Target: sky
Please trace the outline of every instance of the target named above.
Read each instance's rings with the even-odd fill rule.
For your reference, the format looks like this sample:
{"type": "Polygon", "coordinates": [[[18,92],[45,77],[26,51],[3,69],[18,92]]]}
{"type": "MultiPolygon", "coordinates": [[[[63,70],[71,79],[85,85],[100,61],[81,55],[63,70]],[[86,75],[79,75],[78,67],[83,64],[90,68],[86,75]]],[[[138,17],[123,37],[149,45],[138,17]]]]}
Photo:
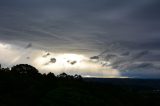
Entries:
{"type": "Polygon", "coordinates": [[[82,76],[93,77],[120,77],[124,78],[128,77],[133,78],[160,78],[160,5],[160,0],[0,0],[0,62],[2,66],[9,67],[18,64],[29,64],[33,65],[43,73],[52,72],[57,74],[63,72],[71,74],[81,74],[82,76]]]}

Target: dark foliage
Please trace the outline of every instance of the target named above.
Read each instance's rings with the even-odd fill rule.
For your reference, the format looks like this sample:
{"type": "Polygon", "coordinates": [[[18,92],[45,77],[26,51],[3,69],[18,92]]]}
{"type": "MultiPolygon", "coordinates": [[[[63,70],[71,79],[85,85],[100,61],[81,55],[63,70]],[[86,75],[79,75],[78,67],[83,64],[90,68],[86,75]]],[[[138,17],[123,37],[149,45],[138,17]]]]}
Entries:
{"type": "Polygon", "coordinates": [[[160,104],[159,99],[160,101],[160,94],[158,91],[154,91],[150,89],[149,90],[145,88],[141,89],[134,88],[127,86],[117,86],[107,83],[97,83],[90,81],[89,82],[85,80],[79,75],[68,75],[65,73],[55,76],[54,73],[43,74],[39,73],[37,69],[32,66],[25,64],[21,64],[19,65],[13,66],[11,69],[7,68],[1,68],[0,66],[0,106],[87,106],[85,105],[92,106],[127,106],[146,105],[159,106],[160,104]]]}

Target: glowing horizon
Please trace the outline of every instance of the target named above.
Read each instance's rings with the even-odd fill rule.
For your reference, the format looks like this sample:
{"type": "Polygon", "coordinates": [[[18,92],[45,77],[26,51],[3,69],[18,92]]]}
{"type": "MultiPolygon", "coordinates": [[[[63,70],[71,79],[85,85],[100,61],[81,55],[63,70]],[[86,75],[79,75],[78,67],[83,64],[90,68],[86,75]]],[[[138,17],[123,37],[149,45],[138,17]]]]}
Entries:
{"type": "MultiPolygon", "coordinates": [[[[102,65],[92,61],[86,56],[82,54],[66,53],[52,53],[51,51],[49,56],[43,57],[47,52],[46,52],[39,50],[34,49],[31,53],[31,50],[27,49],[26,50],[20,47],[18,47],[7,44],[0,43],[0,50],[2,51],[0,54],[0,55],[4,55],[4,57],[11,57],[9,58],[0,58],[1,59],[5,60],[4,62],[7,64],[11,64],[8,66],[12,66],[14,65],[23,63],[24,64],[30,64],[36,67],[41,73],[45,73],[52,72],[56,74],[58,74],[64,72],[71,74],[79,74],[83,76],[98,76],[96,77],[111,76],[120,77],[118,70],[113,69],[110,67],[102,67],[102,65]],[[51,58],[55,58],[57,62],[53,63],[52,62],[46,65],[50,60],[51,58]],[[19,52],[17,52],[21,49],[23,51],[23,55],[19,52]],[[75,61],[74,65],[70,63],[73,61],[75,61]],[[29,59],[25,58],[29,56],[29,59]],[[7,53],[7,54],[5,53],[6,51],[7,53]]],[[[2,62],[1,64],[3,64],[2,62]]]]}

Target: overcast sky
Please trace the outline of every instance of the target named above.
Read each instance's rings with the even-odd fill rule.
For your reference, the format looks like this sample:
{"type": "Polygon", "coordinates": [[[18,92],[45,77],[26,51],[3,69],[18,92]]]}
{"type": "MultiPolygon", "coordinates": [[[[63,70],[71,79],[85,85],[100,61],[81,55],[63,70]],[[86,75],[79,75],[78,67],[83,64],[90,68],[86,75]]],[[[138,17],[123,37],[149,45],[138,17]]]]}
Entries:
{"type": "MultiPolygon", "coordinates": [[[[82,54],[89,58],[93,56],[97,56],[97,64],[102,64],[104,68],[112,67],[112,69],[117,71],[120,76],[150,78],[160,78],[160,9],[160,0],[0,0],[0,46],[1,52],[0,61],[1,63],[10,65],[9,61],[18,60],[17,55],[28,56],[28,60],[24,60],[23,58],[19,58],[19,62],[26,63],[33,63],[34,59],[37,55],[33,53],[31,57],[30,53],[35,52],[41,53],[37,51],[46,51],[58,54],[63,53],[82,54]],[[4,56],[8,56],[12,57],[7,60],[4,56]],[[7,52],[13,52],[11,53],[6,54],[6,48],[7,52]],[[10,45],[7,48],[4,45],[10,45]],[[109,62],[109,64],[105,63],[109,62]]],[[[93,75],[91,71],[85,73],[85,75],[90,75],[97,76],[102,76],[105,72],[102,73],[101,70],[97,70],[93,75]]],[[[92,66],[88,68],[92,69],[92,66]]]]}

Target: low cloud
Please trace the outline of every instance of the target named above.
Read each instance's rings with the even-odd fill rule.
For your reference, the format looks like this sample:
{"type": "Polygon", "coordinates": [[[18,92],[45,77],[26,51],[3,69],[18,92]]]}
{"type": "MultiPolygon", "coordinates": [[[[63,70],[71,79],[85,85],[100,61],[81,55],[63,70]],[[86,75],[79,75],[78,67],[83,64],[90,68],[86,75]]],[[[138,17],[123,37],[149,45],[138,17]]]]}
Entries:
{"type": "Polygon", "coordinates": [[[43,65],[47,65],[51,64],[56,63],[57,59],[56,61],[56,58],[51,58],[49,59],[51,60],[43,65]]]}
{"type": "Polygon", "coordinates": [[[94,59],[98,60],[100,58],[97,56],[93,56],[91,57],[90,58],[90,59],[94,59]]]}

